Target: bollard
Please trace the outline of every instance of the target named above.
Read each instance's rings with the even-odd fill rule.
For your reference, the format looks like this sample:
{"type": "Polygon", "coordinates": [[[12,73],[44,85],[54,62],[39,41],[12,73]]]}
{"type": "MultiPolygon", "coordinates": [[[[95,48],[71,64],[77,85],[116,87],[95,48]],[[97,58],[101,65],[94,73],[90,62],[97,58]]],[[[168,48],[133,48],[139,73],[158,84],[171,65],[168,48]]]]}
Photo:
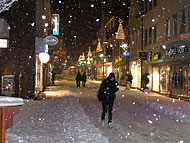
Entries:
{"type": "Polygon", "coordinates": [[[11,127],[12,127],[13,123],[13,119],[14,115],[16,115],[19,111],[19,107],[23,105],[24,103],[23,104],[23,99],[19,98],[12,97],[8,97],[0,96],[0,143],[5,143],[5,133],[6,129],[7,129],[11,127]]]}

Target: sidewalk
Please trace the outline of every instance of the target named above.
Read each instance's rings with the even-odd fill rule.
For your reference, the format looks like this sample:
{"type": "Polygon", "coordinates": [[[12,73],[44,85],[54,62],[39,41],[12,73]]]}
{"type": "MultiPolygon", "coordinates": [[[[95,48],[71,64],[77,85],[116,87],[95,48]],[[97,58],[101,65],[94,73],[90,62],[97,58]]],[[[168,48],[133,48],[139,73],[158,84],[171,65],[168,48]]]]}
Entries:
{"type": "Polygon", "coordinates": [[[135,97],[141,105],[144,106],[148,107],[169,116],[177,122],[179,122],[190,123],[190,102],[183,100],[179,98],[179,99],[172,98],[166,95],[161,95],[157,93],[152,92],[148,94],[146,94],[136,89],[134,89],[126,90],[125,87],[120,87],[121,91],[122,89],[121,93],[129,94],[130,95],[135,95],[132,97],[135,97]]]}

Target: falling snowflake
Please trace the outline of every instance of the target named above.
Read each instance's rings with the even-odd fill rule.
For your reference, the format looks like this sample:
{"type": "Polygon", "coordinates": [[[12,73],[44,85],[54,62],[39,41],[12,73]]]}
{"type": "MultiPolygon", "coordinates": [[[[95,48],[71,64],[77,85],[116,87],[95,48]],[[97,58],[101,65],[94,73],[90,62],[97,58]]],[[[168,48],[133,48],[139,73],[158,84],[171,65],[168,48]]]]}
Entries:
{"type": "Polygon", "coordinates": [[[91,4],[91,7],[94,7],[94,4],[91,4]]]}
{"type": "Polygon", "coordinates": [[[150,124],[154,123],[150,120],[148,120],[148,123],[150,124]]]}

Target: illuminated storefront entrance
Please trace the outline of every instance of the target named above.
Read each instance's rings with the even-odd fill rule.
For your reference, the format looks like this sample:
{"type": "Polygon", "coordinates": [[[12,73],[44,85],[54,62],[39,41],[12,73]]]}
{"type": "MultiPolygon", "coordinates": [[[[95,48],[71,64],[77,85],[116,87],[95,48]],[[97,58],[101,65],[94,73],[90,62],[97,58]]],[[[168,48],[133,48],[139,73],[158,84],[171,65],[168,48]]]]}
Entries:
{"type": "Polygon", "coordinates": [[[159,75],[159,68],[157,67],[153,67],[153,77],[152,75],[153,81],[153,91],[158,92],[159,92],[159,82],[160,84],[159,75]]]}
{"type": "Polygon", "coordinates": [[[139,88],[141,88],[141,65],[140,60],[136,60],[138,61],[133,61],[129,64],[131,64],[131,73],[133,77],[132,86],[132,87],[137,88],[141,89],[139,88]]]}
{"type": "Polygon", "coordinates": [[[150,73],[151,76],[150,77],[152,78],[150,82],[150,89],[155,92],[158,92],[164,94],[169,94],[170,90],[169,91],[170,83],[170,67],[169,65],[165,65],[159,64],[161,65],[154,65],[152,68],[152,73],[150,73]]]}

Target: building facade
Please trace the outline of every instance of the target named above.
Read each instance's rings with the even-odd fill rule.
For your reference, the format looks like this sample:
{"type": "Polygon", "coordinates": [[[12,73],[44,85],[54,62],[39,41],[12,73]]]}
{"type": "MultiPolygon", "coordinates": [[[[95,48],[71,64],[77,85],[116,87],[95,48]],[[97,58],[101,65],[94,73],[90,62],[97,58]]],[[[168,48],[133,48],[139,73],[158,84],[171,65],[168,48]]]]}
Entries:
{"type": "MultiPolygon", "coordinates": [[[[177,1],[169,0],[154,0],[150,1],[146,0],[144,2],[144,12],[142,16],[143,25],[143,29],[138,28],[134,30],[135,32],[142,31],[143,35],[143,52],[147,54],[147,59],[142,62],[143,63],[141,67],[142,71],[148,72],[150,76],[149,81],[149,88],[151,91],[158,92],[162,94],[167,94],[177,96],[185,96],[189,97],[190,92],[190,85],[189,87],[190,79],[190,66],[190,44],[189,46],[190,34],[190,10],[189,1],[183,0],[175,0],[177,1]]],[[[136,19],[136,15],[130,15],[132,19],[136,19]]],[[[134,37],[133,36],[132,31],[130,34],[130,38],[134,37]]],[[[138,43],[137,40],[131,40],[138,43]]]]}
{"type": "Polygon", "coordinates": [[[144,69],[146,62],[139,56],[143,51],[143,18],[142,16],[143,12],[143,8],[141,8],[143,5],[142,1],[140,4],[140,1],[132,0],[130,5],[129,18],[128,27],[129,35],[128,39],[129,43],[129,47],[128,49],[130,54],[129,59],[129,73],[130,71],[133,77],[133,81],[131,86],[134,88],[136,88],[140,89],[142,85],[141,84],[141,80],[142,76],[146,71],[145,67],[144,69]]]}
{"type": "MultiPolygon", "coordinates": [[[[50,12],[46,12],[50,10],[50,4],[48,0],[32,0],[30,1],[21,1],[15,2],[11,8],[7,11],[1,13],[1,17],[5,18],[9,26],[9,47],[2,50],[2,54],[0,56],[1,60],[0,61],[0,76],[2,77],[6,75],[14,75],[14,96],[25,98],[35,98],[36,76],[36,63],[38,59],[36,56],[36,37],[42,37],[44,30],[44,25],[45,21],[41,22],[40,21],[42,18],[42,11],[44,15],[50,12]]],[[[45,33],[49,33],[48,29],[45,33]]],[[[52,24],[48,22],[49,26],[52,24]]],[[[3,94],[1,88],[1,94],[3,94]]],[[[41,70],[40,74],[43,72],[41,70]]],[[[1,82],[2,84],[2,79],[1,82]]]]}

